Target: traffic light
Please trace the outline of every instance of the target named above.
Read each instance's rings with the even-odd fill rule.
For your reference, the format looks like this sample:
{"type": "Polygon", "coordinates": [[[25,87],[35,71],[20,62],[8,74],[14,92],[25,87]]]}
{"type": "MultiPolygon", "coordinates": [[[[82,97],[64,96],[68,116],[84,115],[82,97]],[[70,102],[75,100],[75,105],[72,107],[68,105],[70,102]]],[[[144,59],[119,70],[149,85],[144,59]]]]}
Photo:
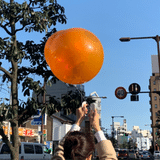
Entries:
{"type": "Polygon", "coordinates": [[[160,138],[160,131],[156,131],[158,132],[155,132],[155,135],[160,138]]]}
{"type": "Polygon", "coordinates": [[[126,133],[124,133],[124,136],[128,136],[128,134],[126,133]]]}

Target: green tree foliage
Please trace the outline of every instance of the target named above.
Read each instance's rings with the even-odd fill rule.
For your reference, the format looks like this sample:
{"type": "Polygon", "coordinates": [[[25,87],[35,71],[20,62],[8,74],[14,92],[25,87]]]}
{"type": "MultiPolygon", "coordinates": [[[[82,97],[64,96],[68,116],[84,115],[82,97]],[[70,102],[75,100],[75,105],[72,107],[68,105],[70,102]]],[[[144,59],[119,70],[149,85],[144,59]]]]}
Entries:
{"type": "Polygon", "coordinates": [[[131,137],[128,142],[128,149],[136,149],[137,147],[136,141],[135,143],[131,137]]]}
{"type": "Polygon", "coordinates": [[[48,67],[44,58],[44,46],[49,36],[57,31],[54,27],[58,22],[62,24],[66,24],[66,17],[64,13],[64,7],[58,4],[56,0],[29,0],[25,1],[20,4],[14,0],[7,1],[1,0],[0,3],[0,25],[1,33],[4,32],[7,37],[0,37],[0,69],[3,73],[3,82],[7,81],[11,82],[12,105],[1,104],[0,111],[0,134],[4,142],[7,143],[11,150],[11,156],[12,160],[17,160],[19,155],[18,150],[18,142],[19,138],[18,133],[18,126],[36,112],[37,108],[42,108],[44,112],[53,113],[60,109],[59,103],[55,103],[51,105],[48,105],[37,103],[36,99],[30,98],[25,102],[19,101],[18,96],[18,87],[22,84],[22,91],[20,91],[24,96],[29,97],[32,91],[38,94],[43,94],[45,91],[42,82],[33,80],[31,75],[38,75],[44,79],[44,84],[49,80],[55,81],[56,77],[52,74],[48,67]],[[25,42],[18,38],[17,34],[20,33],[24,35],[33,32],[47,33],[38,44],[34,42],[34,38],[25,42]],[[2,126],[4,121],[10,121],[12,129],[12,136],[13,134],[12,145],[9,141],[8,138],[4,133],[2,126]],[[4,67],[4,64],[8,64],[8,68],[4,67]],[[23,65],[24,60],[28,65],[23,65]]]}
{"type": "Polygon", "coordinates": [[[128,149],[128,144],[127,140],[124,140],[122,144],[119,144],[119,148],[124,149],[128,149]]]}
{"type": "Polygon", "coordinates": [[[76,114],[76,109],[80,107],[83,101],[86,101],[88,105],[89,104],[90,106],[90,104],[95,102],[96,101],[91,98],[93,97],[87,97],[85,96],[85,92],[81,91],[78,89],[74,90],[76,91],[69,91],[66,95],[62,96],[61,103],[61,107],[63,108],[64,112],[65,115],[74,114],[76,114]]]}

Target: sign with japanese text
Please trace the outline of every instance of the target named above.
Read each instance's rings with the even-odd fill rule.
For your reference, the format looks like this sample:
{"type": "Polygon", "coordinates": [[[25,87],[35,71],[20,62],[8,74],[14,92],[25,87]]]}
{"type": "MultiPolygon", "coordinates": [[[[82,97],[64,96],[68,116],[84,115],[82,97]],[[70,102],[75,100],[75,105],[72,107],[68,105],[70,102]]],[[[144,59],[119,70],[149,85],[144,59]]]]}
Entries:
{"type": "MultiPolygon", "coordinates": [[[[38,132],[37,129],[33,129],[20,127],[18,128],[19,132],[19,136],[27,136],[31,137],[38,136],[38,132]]],[[[4,132],[7,136],[8,130],[8,126],[3,126],[4,132]]],[[[10,135],[12,135],[12,130],[10,126],[10,135]]]]}
{"type": "MultiPolygon", "coordinates": [[[[31,121],[31,125],[41,125],[42,123],[42,119],[41,110],[39,109],[37,109],[37,114],[33,116],[33,120],[31,121]]],[[[46,112],[43,116],[43,125],[47,125],[47,115],[46,112]]]]}

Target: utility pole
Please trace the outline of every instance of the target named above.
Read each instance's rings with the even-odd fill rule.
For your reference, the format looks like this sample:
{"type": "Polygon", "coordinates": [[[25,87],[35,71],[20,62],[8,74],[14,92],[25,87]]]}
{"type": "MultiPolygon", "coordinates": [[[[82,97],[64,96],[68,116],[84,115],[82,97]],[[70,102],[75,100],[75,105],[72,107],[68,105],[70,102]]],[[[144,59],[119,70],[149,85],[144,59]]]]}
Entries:
{"type": "MultiPolygon", "coordinates": [[[[7,133],[8,139],[10,142],[10,128],[11,124],[10,126],[10,121],[8,121],[8,132],[7,133]]],[[[12,95],[10,90],[10,107],[12,104],[12,95]]]]}
{"type": "MultiPolygon", "coordinates": [[[[44,117],[42,116],[44,116],[41,111],[42,120],[41,127],[41,133],[42,131],[41,138],[41,143],[44,144],[44,137],[43,133],[44,127],[43,120],[44,122],[44,117]]],[[[43,101],[43,105],[45,105],[45,94],[46,82],[46,78],[44,76],[44,85],[43,86],[44,90],[42,99],[43,101]]]]}
{"type": "Polygon", "coordinates": [[[111,116],[112,120],[112,138],[114,138],[114,118],[119,117],[120,118],[124,118],[124,116],[111,116]]]}

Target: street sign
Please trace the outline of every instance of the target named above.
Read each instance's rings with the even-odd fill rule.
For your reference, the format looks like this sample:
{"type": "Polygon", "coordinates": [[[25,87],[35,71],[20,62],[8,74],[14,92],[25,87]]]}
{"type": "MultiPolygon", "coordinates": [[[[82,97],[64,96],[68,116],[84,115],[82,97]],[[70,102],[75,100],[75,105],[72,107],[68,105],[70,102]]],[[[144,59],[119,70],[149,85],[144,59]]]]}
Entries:
{"type": "Polygon", "coordinates": [[[42,131],[38,131],[38,134],[41,135],[42,135],[42,131]]]}
{"type": "MultiPolygon", "coordinates": [[[[33,116],[33,120],[31,121],[31,125],[41,125],[42,123],[42,119],[41,110],[39,109],[37,109],[37,114],[33,116]]],[[[43,116],[43,125],[46,125],[47,123],[46,124],[47,120],[47,116],[46,112],[43,116]]]]}
{"type": "Polygon", "coordinates": [[[31,125],[41,125],[42,123],[42,121],[36,121],[32,120],[31,123],[31,125]]]}
{"type": "Polygon", "coordinates": [[[115,96],[119,99],[123,99],[127,96],[127,92],[125,88],[121,87],[118,87],[115,91],[115,96]]]}

